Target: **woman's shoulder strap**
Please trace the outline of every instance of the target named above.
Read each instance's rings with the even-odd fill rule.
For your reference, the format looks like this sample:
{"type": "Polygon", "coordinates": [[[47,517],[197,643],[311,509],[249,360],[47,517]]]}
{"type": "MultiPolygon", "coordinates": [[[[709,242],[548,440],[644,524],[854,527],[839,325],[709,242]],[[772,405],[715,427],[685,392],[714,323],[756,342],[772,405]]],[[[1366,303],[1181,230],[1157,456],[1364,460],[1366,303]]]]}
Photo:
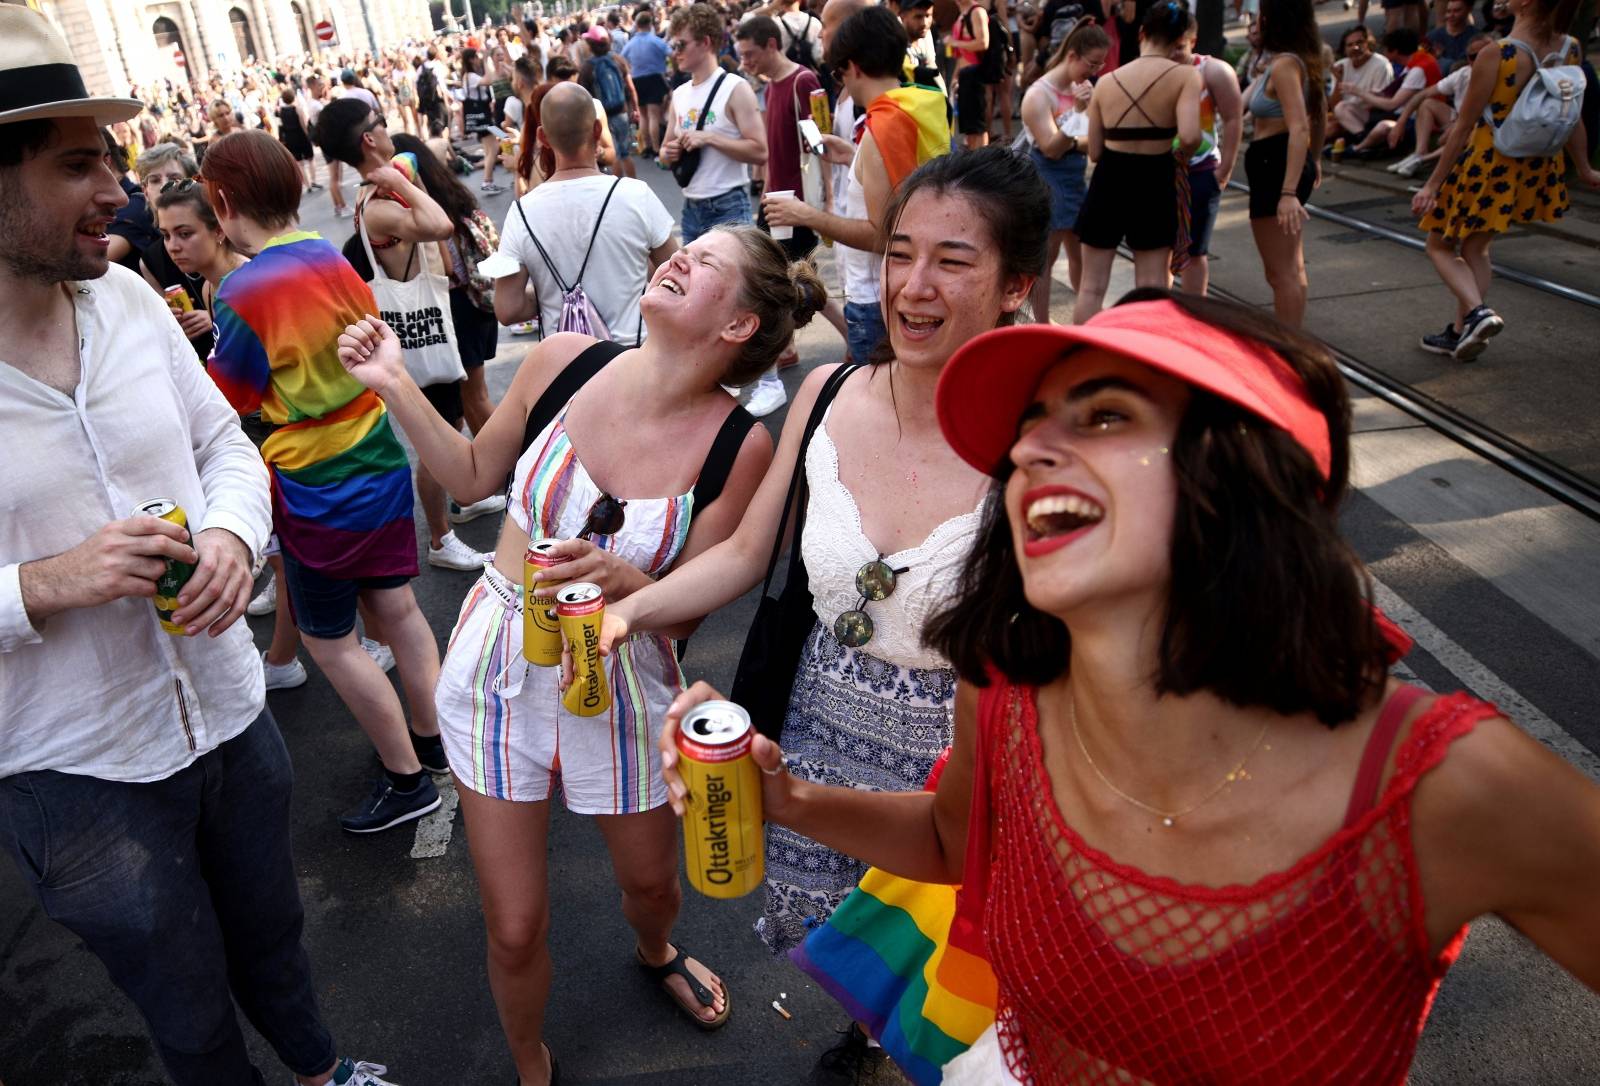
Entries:
{"type": "Polygon", "coordinates": [[[756,417],[741,405],[736,404],[728,414],[711,444],[693,489],[693,512],[698,513],[710,506],[720,495],[736,461],[746,436],[757,423],[756,417]]]}
{"type": "Polygon", "coordinates": [[[1344,825],[1349,826],[1359,820],[1376,802],[1383,772],[1401,726],[1414,704],[1427,693],[1420,688],[1409,684],[1403,684],[1384,702],[1372,731],[1367,739],[1347,808],[1344,825]]]}
{"type": "Polygon", "coordinates": [[[562,408],[582,386],[616,356],[628,349],[625,345],[601,339],[577,355],[553,378],[529,413],[526,421],[522,448],[526,450],[562,408]]]}

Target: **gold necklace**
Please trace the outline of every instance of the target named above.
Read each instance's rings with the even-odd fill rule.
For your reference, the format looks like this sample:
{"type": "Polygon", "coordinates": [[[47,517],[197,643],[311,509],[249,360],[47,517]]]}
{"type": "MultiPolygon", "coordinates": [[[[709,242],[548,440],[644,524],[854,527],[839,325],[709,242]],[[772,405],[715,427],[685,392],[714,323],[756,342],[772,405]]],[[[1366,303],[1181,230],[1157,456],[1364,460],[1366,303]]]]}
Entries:
{"type": "Polygon", "coordinates": [[[1244,756],[1223,778],[1219,783],[1196,802],[1176,811],[1165,811],[1126,793],[1110,780],[1094,761],[1082,739],[1077,723],[1074,694],[1069,694],[1069,721],[1073,735],[1086,762],[1105,787],[1122,800],[1148,813],[1159,817],[1164,827],[1172,828],[1179,818],[1189,815],[1219,795],[1229,784],[1246,777],[1244,766],[1260,747],[1264,739],[1270,720],[1264,722],[1254,742],[1244,756]]]}

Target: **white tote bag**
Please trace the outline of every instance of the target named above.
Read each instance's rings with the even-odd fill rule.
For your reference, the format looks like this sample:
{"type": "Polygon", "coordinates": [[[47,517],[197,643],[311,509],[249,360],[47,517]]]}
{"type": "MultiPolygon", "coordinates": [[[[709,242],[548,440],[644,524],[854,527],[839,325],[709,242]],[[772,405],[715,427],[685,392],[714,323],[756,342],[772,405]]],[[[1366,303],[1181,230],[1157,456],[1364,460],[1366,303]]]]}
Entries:
{"type": "Polygon", "coordinates": [[[448,277],[432,271],[425,254],[419,259],[418,252],[426,243],[414,243],[408,265],[419,263],[416,274],[406,281],[395,280],[387,275],[373,252],[363,215],[359,232],[373,272],[370,287],[380,310],[379,316],[392,328],[400,342],[406,369],[420,388],[464,380],[466,375],[461,362],[451,316],[448,277]]]}

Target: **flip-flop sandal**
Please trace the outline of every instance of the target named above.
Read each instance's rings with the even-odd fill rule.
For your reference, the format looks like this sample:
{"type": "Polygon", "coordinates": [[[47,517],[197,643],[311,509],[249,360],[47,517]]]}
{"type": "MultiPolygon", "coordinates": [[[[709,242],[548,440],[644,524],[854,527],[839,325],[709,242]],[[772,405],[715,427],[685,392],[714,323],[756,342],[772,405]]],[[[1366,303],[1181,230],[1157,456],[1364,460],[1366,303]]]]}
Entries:
{"type": "Polygon", "coordinates": [[[684,1003],[666,983],[669,977],[676,975],[683,978],[697,1001],[704,1007],[714,1006],[714,993],[686,967],[692,956],[677,944],[670,944],[676,953],[673,959],[661,966],[651,966],[643,958],[637,945],[635,951],[637,963],[650,979],[659,985],[668,998],[702,1030],[711,1031],[721,1028],[727,1021],[731,1013],[732,1002],[724,981],[724,1007],[721,1013],[711,1020],[703,1019],[684,1003]]]}
{"type": "MultiPolygon", "coordinates": [[[[544,1048],[550,1055],[550,1069],[549,1086],[560,1086],[561,1081],[559,1064],[552,1049],[548,1044],[542,1042],[544,1048]]],[[[514,1072],[513,1081],[513,1086],[520,1086],[521,1080],[520,1073],[514,1072]]]]}

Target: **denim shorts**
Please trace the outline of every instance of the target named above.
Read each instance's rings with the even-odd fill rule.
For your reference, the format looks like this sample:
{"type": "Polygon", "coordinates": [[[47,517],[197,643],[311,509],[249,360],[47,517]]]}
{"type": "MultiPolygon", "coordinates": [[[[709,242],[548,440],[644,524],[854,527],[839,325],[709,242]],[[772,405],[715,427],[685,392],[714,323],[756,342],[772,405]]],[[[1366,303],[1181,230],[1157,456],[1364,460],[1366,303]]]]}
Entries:
{"type": "Polygon", "coordinates": [[[684,198],[681,221],[682,244],[687,245],[717,225],[728,223],[747,224],[753,222],[748,188],[741,186],[711,197],[700,199],[684,198]]]}
{"type": "Polygon", "coordinates": [[[357,602],[360,591],[400,588],[412,578],[402,575],[340,579],[329,577],[305,565],[284,549],[282,556],[284,571],[284,586],[287,590],[296,626],[303,635],[329,640],[341,638],[354,629],[357,612],[357,602]]]}
{"type": "Polygon", "coordinates": [[[858,363],[868,362],[879,344],[888,338],[880,302],[868,303],[856,303],[846,302],[843,308],[847,329],[847,343],[851,360],[858,363]]]}

